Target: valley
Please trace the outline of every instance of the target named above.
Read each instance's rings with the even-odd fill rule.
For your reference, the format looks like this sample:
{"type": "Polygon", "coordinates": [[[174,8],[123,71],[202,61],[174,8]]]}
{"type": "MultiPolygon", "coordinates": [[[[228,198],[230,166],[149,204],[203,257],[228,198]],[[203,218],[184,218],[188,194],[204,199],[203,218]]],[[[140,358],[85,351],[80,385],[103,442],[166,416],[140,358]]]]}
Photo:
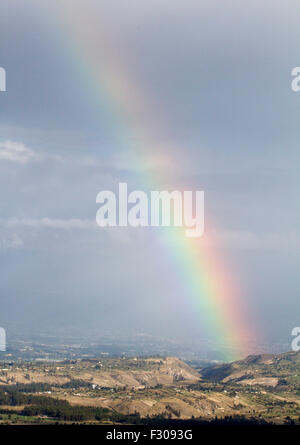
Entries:
{"type": "Polygon", "coordinates": [[[237,417],[278,424],[299,423],[300,409],[300,354],[293,352],[275,355],[268,354],[250,356],[243,360],[227,364],[219,364],[196,369],[176,357],[158,357],[106,358],[83,360],[67,360],[59,362],[0,362],[0,423],[28,423],[68,422],[72,421],[94,423],[100,422],[125,423],[146,422],[155,419],[213,421],[230,417],[237,417]]]}

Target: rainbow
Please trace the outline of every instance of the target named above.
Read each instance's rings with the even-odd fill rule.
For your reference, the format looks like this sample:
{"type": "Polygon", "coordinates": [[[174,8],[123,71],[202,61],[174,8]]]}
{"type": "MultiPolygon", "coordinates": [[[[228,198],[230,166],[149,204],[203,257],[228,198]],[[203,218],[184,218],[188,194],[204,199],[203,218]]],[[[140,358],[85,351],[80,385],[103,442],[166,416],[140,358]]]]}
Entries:
{"type": "MultiPolygon", "coordinates": [[[[126,47],[121,55],[107,36],[113,37],[105,27],[105,20],[101,20],[100,4],[74,0],[67,0],[58,8],[54,6],[51,13],[54,29],[59,28],[68,55],[74,62],[74,66],[81,71],[86,91],[92,102],[96,99],[107,114],[109,123],[118,143],[134,163],[136,168],[143,172],[143,182],[153,190],[161,190],[160,184],[172,175],[176,177],[176,163],[174,159],[175,147],[167,142],[164,130],[167,126],[166,119],[143,88],[139,87],[139,83],[133,72],[128,69],[130,56],[126,52],[126,47]],[[155,114],[157,124],[153,132],[139,118],[147,113],[155,114]],[[155,168],[149,170],[148,166],[154,162],[155,168]]],[[[241,296],[241,292],[237,289],[225,263],[213,248],[212,243],[207,242],[208,234],[205,235],[206,243],[199,239],[186,238],[183,230],[177,228],[164,231],[164,245],[176,266],[176,270],[184,286],[186,298],[185,304],[192,304],[195,315],[200,319],[223,352],[225,361],[241,358],[251,352],[250,345],[257,341],[241,296]]]]}

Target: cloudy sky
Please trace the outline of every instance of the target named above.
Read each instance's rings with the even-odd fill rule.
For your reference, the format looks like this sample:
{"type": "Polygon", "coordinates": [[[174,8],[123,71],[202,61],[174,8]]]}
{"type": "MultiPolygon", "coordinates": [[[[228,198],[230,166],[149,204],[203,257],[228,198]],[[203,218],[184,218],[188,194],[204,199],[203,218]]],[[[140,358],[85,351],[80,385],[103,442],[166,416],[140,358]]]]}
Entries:
{"type": "Polygon", "coordinates": [[[300,325],[299,274],[300,227],[299,223],[300,95],[291,91],[291,69],[300,65],[300,12],[297,0],[265,0],[249,2],[212,0],[188,0],[66,1],[2,0],[0,19],[0,64],[7,72],[7,93],[0,93],[0,276],[1,326],[20,326],[35,333],[45,328],[78,326],[85,332],[93,325],[117,335],[126,332],[143,332],[160,336],[209,337],[211,333],[203,331],[201,317],[196,318],[170,254],[161,249],[162,231],[146,229],[102,229],[94,227],[97,193],[102,189],[117,190],[118,182],[127,182],[132,189],[150,190],[147,178],[159,177],[159,186],[169,188],[184,187],[206,191],[206,216],[213,224],[207,226],[214,249],[219,252],[235,280],[262,341],[289,343],[292,327],[300,325]],[[136,133],[146,135],[142,164],[135,162],[130,147],[143,143],[143,136],[135,140],[136,133]],[[129,109],[118,101],[118,78],[129,96],[129,109]],[[86,42],[90,43],[91,54],[86,55],[86,42]],[[162,172],[172,172],[167,178],[162,172]]]}

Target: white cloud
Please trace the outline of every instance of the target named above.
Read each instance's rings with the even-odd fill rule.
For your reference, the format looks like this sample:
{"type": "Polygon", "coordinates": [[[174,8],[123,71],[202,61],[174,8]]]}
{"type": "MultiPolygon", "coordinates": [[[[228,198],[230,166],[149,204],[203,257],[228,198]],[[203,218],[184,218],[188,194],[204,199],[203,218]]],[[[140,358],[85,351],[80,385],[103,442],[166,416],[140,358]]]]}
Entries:
{"type": "Polygon", "coordinates": [[[28,227],[39,228],[66,229],[64,230],[73,229],[92,229],[97,228],[96,222],[95,220],[81,219],[53,219],[45,217],[43,218],[20,218],[22,219],[15,218],[11,218],[7,220],[2,220],[1,224],[6,227],[15,227],[19,226],[28,227]]]}
{"type": "Polygon", "coordinates": [[[31,161],[35,161],[41,158],[32,150],[27,147],[22,143],[21,143],[8,140],[0,143],[0,160],[6,160],[10,161],[24,164],[31,161]]]}
{"type": "MultiPolygon", "coordinates": [[[[204,234],[200,241],[203,246],[217,248],[242,249],[247,249],[285,250],[300,249],[300,236],[295,232],[261,233],[260,234],[252,232],[235,230],[236,231],[225,231],[207,230],[204,234]]],[[[7,229],[12,229],[17,227],[24,228],[40,228],[62,230],[92,230],[99,229],[96,220],[75,218],[65,219],[59,219],[45,217],[41,218],[16,218],[0,219],[0,226],[7,229]]],[[[139,231],[129,226],[115,229],[113,231],[107,230],[102,230],[103,233],[107,233],[112,238],[123,242],[130,240],[132,236],[142,235],[143,230],[140,227],[139,231]]],[[[14,235],[6,242],[12,246],[18,247],[23,242],[14,235]]],[[[160,240],[160,236],[164,236],[165,230],[161,230],[161,235],[159,232],[159,228],[155,228],[155,232],[160,240]]],[[[148,238],[148,230],[144,232],[148,238]]],[[[181,243],[186,239],[183,237],[181,243]]],[[[175,228],[174,230],[180,230],[175,228]]]]}
{"type": "Polygon", "coordinates": [[[58,161],[62,161],[62,157],[55,155],[51,155],[39,154],[25,145],[24,143],[8,140],[4,141],[0,141],[0,161],[4,160],[24,164],[35,161],[41,161],[46,159],[50,159],[58,161]]]}
{"type": "MultiPolygon", "coordinates": [[[[56,219],[45,217],[43,218],[7,218],[9,219],[0,218],[0,226],[5,230],[9,231],[17,229],[21,230],[24,229],[41,229],[69,231],[73,230],[86,231],[94,231],[95,237],[97,232],[107,237],[111,240],[119,244],[127,244],[136,239],[141,237],[142,231],[140,230],[137,232],[136,228],[129,227],[115,228],[101,228],[97,225],[96,220],[75,218],[67,219],[56,219]]],[[[18,241],[14,234],[6,237],[5,244],[2,240],[2,248],[22,247],[23,242],[20,238],[18,241]]],[[[0,241],[0,248],[1,246],[1,239],[0,241]]]]}

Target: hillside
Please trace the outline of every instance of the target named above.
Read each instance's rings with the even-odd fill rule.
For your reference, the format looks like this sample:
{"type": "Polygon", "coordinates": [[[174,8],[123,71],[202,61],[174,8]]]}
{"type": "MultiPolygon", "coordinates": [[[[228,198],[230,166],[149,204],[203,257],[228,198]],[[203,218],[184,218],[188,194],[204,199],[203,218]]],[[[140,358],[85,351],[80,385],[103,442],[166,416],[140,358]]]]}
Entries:
{"type": "Polygon", "coordinates": [[[256,355],[230,364],[216,365],[201,369],[199,373],[193,368],[177,358],[171,357],[125,358],[107,358],[58,362],[13,362],[0,364],[0,422],[7,422],[9,418],[17,422],[35,422],[68,421],[72,420],[98,422],[104,421],[123,422],[140,421],[149,417],[161,416],[173,419],[194,419],[210,420],[227,416],[240,416],[244,418],[277,423],[300,422],[300,353],[286,353],[279,355],[256,355]]]}
{"type": "Polygon", "coordinates": [[[100,388],[117,388],[140,389],[146,387],[153,387],[157,385],[172,385],[178,382],[183,382],[192,383],[199,380],[199,374],[192,368],[177,358],[171,357],[166,358],[122,359],[107,359],[79,361],[69,361],[57,363],[24,363],[0,367],[0,384],[13,384],[20,383],[24,384],[37,383],[45,383],[51,385],[63,385],[74,380],[80,380],[95,385],[100,388]]]}
{"type": "Polygon", "coordinates": [[[241,385],[275,387],[279,386],[297,389],[300,385],[300,352],[289,352],[278,355],[272,355],[268,354],[249,356],[243,360],[223,365],[217,365],[203,369],[200,376],[204,379],[216,382],[233,383],[241,385]]]}

